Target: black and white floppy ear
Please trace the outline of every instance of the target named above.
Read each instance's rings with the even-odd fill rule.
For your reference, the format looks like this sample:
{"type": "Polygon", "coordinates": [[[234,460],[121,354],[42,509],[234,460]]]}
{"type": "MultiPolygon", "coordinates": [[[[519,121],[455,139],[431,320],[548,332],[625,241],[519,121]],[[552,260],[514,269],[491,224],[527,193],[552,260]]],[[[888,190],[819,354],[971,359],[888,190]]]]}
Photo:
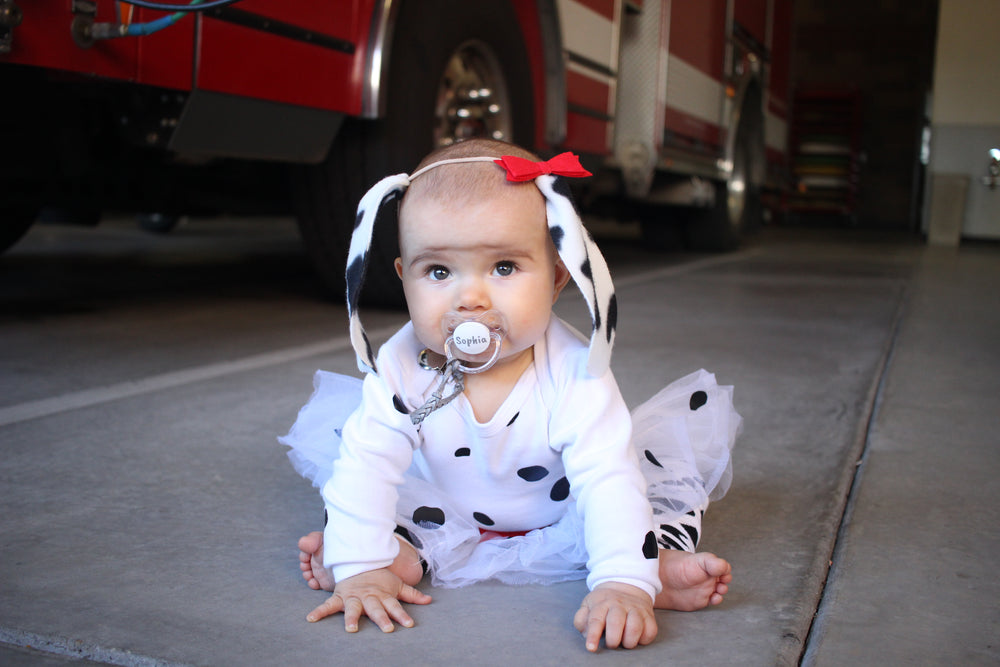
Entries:
{"type": "Polygon", "coordinates": [[[617,321],[617,303],[613,284],[607,264],[602,254],[583,224],[574,206],[567,181],[560,176],[543,175],[535,178],[535,183],[545,198],[547,219],[550,234],[559,255],[586,300],[591,316],[593,326],[588,361],[588,374],[600,378],[609,368],[617,321]]]}
{"type": "Polygon", "coordinates": [[[373,186],[360,201],[347,259],[346,282],[347,302],[351,342],[357,357],[359,368],[362,372],[377,372],[374,353],[360,320],[358,313],[358,305],[368,265],[369,252],[373,236],[374,227],[386,215],[395,215],[398,202],[411,181],[406,173],[384,178],[373,186]]]}

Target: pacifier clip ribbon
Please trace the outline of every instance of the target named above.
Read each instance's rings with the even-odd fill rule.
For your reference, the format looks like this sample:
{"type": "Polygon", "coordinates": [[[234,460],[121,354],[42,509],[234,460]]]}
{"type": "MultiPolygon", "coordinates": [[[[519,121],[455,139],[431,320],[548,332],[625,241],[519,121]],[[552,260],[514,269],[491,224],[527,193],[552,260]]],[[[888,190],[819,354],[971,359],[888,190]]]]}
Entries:
{"type": "Polygon", "coordinates": [[[411,423],[419,429],[422,422],[434,411],[448,404],[464,391],[464,375],[484,372],[493,366],[500,357],[505,322],[502,315],[494,311],[487,311],[475,319],[464,319],[456,313],[447,313],[442,320],[442,328],[448,335],[444,345],[446,360],[442,366],[438,367],[429,366],[424,363],[428,349],[421,353],[421,366],[429,370],[436,370],[441,373],[442,377],[436,389],[422,406],[410,414],[411,423]],[[462,354],[474,358],[488,352],[491,344],[493,349],[488,359],[477,365],[467,365],[457,354],[462,354]],[[449,382],[453,384],[453,391],[446,396],[444,392],[449,382]]]}
{"type": "Polygon", "coordinates": [[[442,377],[436,389],[423,405],[409,415],[412,424],[419,430],[424,419],[437,409],[444,407],[464,391],[464,374],[459,368],[459,359],[449,359],[439,371],[442,377]],[[445,388],[449,382],[453,382],[453,391],[445,397],[444,393],[445,388]]]}

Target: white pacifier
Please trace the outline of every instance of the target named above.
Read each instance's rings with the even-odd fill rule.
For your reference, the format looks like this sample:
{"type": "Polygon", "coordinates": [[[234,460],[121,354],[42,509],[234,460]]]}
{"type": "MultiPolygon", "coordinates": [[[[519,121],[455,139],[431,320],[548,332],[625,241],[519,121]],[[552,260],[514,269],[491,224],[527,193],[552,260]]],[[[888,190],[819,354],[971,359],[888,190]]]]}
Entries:
{"type": "Polygon", "coordinates": [[[457,360],[457,369],[466,374],[482,373],[492,367],[500,356],[503,337],[506,331],[506,322],[502,314],[494,310],[490,310],[472,318],[454,311],[445,314],[442,319],[442,331],[446,337],[444,347],[448,361],[457,360]]]}

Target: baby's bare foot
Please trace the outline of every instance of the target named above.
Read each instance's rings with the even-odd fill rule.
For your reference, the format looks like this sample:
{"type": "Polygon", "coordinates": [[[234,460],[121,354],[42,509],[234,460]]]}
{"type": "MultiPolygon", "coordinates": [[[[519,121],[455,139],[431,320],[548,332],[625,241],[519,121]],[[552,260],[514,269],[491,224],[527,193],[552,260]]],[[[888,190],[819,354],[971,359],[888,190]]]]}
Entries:
{"type": "Polygon", "coordinates": [[[304,536],[298,541],[300,565],[303,577],[309,587],[315,590],[323,590],[333,592],[335,583],[331,574],[323,565],[323,532],[315,531],[304,536]]]}
{"type": "Polygon", "coordinates": [[[657,608],[684,611],[693,611],[712,605],[721,604],[732,580],[731,566],[727,561],[707,552],[695,553],[673,550],[661,550],[659,554],[659,571],[663,589],[657,596],[653,606],[657,608]]]}

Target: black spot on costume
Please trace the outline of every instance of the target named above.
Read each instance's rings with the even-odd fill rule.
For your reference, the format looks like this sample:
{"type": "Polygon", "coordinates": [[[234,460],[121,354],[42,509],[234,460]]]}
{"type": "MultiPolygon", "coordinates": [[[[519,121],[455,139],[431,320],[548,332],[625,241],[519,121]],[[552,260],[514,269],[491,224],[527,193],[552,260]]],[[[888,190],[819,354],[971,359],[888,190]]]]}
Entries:
{"type": "Polygon", "coordinates": [[[402,526],[397,525],[393,531],[414,546],[418,550],[422,548],[422,542],[414,536],[412,534],[409,530],[402,526]]]}
{"type": "Polygon", "coordinates": [[[644,454],[647,460],[654,465],[660,468],[663,468],[662,464],[655,458],[651,451],[645,449],[644,454]]]}
{"type": "Polygon", "coordinates": [[[522,468],[517,471],[517,475],[528,482],[535,482],[541,480],[549,474],[549,470],[542,466],[530,466],[522,468]]]}
{"type": "Polygon", "coordinates": [[[474,512],[473,516],[475,520],[483,525],[488,526],[492,526],[496,523],[489,516],[483,513],[478,512],[474,512]]]}
{"type": "Polygon", "coordinates": [[[656,538],[653,531],[649,531],[646,535],[642,548],[642,552],[645,558],[649,560],[656,559],[658,556],[658,548],[656,538]]]}
{"type": "Polygon", "coordinates": [[[617,302],[616,295],[612,294],[608,304],[608,307],[606,317],[606,337],[609,344],[611,342],[617,327],[617,318],[618,314],[617,309],[617,302]]]}
{"type": "Polygon", "coordinates": [[[566,477],[562,477],[554,484],[550,493],[550,499],[556,502],[560,502],[568,498],[570,491],[570,485],[568,480],[566,477]]]}
{"type": "Polygon", "coordinates": [[[552,190],[556,193],[566,198],[572,204],[574,209],[576,209],[576,207],[572,192],[568,179],[562,176],[557,176],[553,179],[552,190]]]}
{"type": "Polygon", "coordinates": [[[365,267],[367,254],[355,258],[346,269],[346,282],[349,287],[348,294],[348,302],[352,308],[356,308],[358,303],[363,283],[366,266],[365,267]]]}
{"type": "Polygon", "coordinates": [[[565,235],[565,231],[560,226],[554,226],[549,229],[550,236],[557,251],[558,252],[560,250],[563,239],[565,235]]]}
{"type": "Polygon", "coordinates": [[[445,516],[442,509],[430,507],[422,506],[413,511],[412,519],[415,524],[427,529],[435,529],[445,524],[445,516]]]}

